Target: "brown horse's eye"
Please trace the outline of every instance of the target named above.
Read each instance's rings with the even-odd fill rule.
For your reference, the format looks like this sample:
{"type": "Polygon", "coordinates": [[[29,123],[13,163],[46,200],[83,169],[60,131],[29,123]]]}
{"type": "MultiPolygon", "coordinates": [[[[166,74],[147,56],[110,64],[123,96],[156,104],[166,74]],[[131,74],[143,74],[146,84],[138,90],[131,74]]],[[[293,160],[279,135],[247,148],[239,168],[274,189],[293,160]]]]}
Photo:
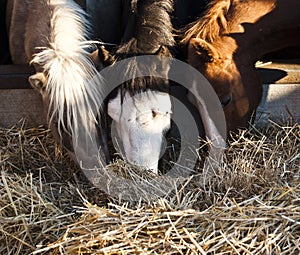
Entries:
{"type": "Polygon", "coordinates": [[[223,109],[225,107],[231,102],[232,98],[230,94],[229,94],[221,98],[220,99],[223,109]]]}

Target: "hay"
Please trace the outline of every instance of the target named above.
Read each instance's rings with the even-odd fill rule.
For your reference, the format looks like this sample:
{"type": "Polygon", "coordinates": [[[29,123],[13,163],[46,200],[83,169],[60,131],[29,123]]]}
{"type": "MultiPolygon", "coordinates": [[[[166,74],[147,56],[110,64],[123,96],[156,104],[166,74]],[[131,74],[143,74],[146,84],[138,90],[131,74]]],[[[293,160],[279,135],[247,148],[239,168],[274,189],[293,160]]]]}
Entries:
{"type": "Polygon", "coordinates": [[[61,209],[54,205],[51,201],[47,200],[41,196],[41,191],[38,189],[39,185],[33,178],[31,174],[24,177],[6,173],[5,171],[1,171],[0,192],[1,197],[0,204],[1,211],[0,216],[1,227],[0,244],[0,254],[28,254],[36,249],[36,245],[43,245],[55,241],[57,237],[63,233],[63,227],[72,220],[70,218],[71,214],[65,214],[61,209]]]}
{"type": "MultiPolygon", "coordinates": [[[[8,129],[0,128],[0,165],[1,169],[0,186],[0,254],[29,254],[34,251],[38,246],[42,246],[54,241],[61,237],[64,232],[67,225],[74,221],[76,214],[73,206],[82,205],[82,199],[78,196],[74,196],[77,189],[82,189],[81,193],[90,193],[97,196],[96,202],[101,198],[100,192],[95,192],[93,188],[86,184],[86,180],[80,175],[80,171],[68,157],[64,151],[55,143],[49,131],[42,127],[26,129],[22,124],[21,126],[8,129]]],[[[102,194],[102,201],[98,203],[103,205],[104,198],[102,194]]]]}
{"type": "Polygon", "coordinates": [[[229,254],[233,253],[250,254],[274,254],[278,253],[296,254],[300,247],[299,237],[300,233],[299,224],[299,195],[295,189],[282,189],[264,196],[254,198],[239,204],[233,199],[225,198],[222,202],[203,211],[191,209],[179,210],[173,210],[166,202],[162,200],[155,204],[150,209],[138,208],[134,210],[123,206],[111,205],[106,208],[102,208],[86,203],[86,207],[78,210],[84,214],[79,220],[70,226],[61,240],[35,253],[55,248],[62,254],[208,254],[229,254]]]}
{"type": "MultiPolygon", "coordinates": [[[[65,152],[54,143],[50,133],[42,128],[35,129],[17,128],[0,130],[1,151],[0,156],[1,173],[0,186],[1,204],[0,219],[1,223],[0,254],[87,254],[300,254],[300,157],[299,146],[300,129],[299,125],[290,124],[280,125],[271,122],[268,127],[260,130],[253,129],[232,138],[224,163],[208,186],[200,186],[197,182],[201,176],[201,172],[183,184],[169,196],[150,203],[129,204],[108,197],[111,202],[106,204],[108,198],[88,184],[80,172],[66,156],[65,152]]],[[[126,169],[124,164],[117,161],[112,167],[126,169]]]]}

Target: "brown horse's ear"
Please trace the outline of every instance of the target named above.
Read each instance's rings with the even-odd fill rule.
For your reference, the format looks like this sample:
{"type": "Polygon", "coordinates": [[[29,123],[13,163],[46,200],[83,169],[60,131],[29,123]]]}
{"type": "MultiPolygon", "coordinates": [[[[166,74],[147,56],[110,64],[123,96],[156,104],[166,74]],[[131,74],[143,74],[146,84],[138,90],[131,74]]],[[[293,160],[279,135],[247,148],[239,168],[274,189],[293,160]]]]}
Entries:
{"type": "Polygon", "coordinates": [[[30,83],[33,88],[39,90],[37,91],[41,91],[45,88],[46,82],[46,77],[43,72],[39,72],[35,74],[34,74],[29,77],[29,81],[30,83]]]}
{"type": "Polygon", "coordinates": [[[219,58],[219,56],[215,48],[209,43],[202,39],[196,38],[192,38],[190,41],[189,45],[193,47],[201,58],[204,62],[213,62],[214,60],[219,58]]]}
{"type": "Polygon", "coordinates": [[[99,67],[103,66],[105,67],[111,65],[115,60],[112,54],[107,50],[106,50],[104,46],[99,46],[98,49],[93,52],[89,55],[91,59],[94,63],[97,69],[99,69],[99,67]]]}

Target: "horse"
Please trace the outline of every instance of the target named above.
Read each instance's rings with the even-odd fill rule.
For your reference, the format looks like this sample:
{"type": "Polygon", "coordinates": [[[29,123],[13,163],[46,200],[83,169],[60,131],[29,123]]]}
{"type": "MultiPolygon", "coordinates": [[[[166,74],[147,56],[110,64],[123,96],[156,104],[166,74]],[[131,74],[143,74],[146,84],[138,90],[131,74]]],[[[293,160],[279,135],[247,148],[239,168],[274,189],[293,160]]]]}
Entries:
{"type": "Polygon", "coordinates": [[[7,0],[6,13],[6,19],[11,59],[14,64],[29,64],[34,67],[35,73],[29,77],[30,84],[41,94],[49,125],[57,141],[62,143],[75,158],[74,149],[79,132],[85,132],[87,136],[92,133],[96,133],[97,113],[102,101],[101,88],[103,84],[103,80],[90,56],[90,49],[94,48],[94,43],[88,40],[90,32],[89,23],[82,8],[73,1],[69,0],[44,0],[40,1],[28,0],[7,0]]]}
{"type": "MultiPolygon", "coordinates": [[[[110,94],[107,100],[107,113],[116,125],[116,129],[123,145],[125,157],[129,162],[146,167],[157,173],[163,136],[170,128],[172,107],[169,92],[169,84],[167,78],[169,68],[169,64],[163,60],[164,57],[171,57],[172,55],[170,48],[174,46],[173,30],[170,16],[173,9],[173,0],[167,0],[157,1],[153,0],[141,0],[137,1],[125,1],[123,8],[127,14],[125,20],[126,24],[123,29],[121,43],[113,50],[109,53],[102,48],[99,48],[99,59],[105,65],[112,66],[121,61],[130,58],[124,67],[122,75],[133,77],[121,84],[110,94]],[[140,65],[137,60],[138,57],[144,55],[152,55],[162,58],[161,64],[153,63],[150,65],[140,65]],[[136,74],[146,71],[153,76],[149,77],[141,77],[137,78],[136,74]],[[164,70],[163,78],[154,77],[158,68],[164,70]],[[108,54],[110,57],[102,58],[108,54]]],[[[112,75],[119,75],[115,73],[112,75]]]]}
{"type": "MultiPolygon", "coordinates": [[[[38,3],[32,0],[8,0],[6,12],[10,53],[14,64],[31,64],[34,68],[36,73],[28,78],[30,83],[42,96],[50,127],[57,140],[61,140],[64,145],[74,159],[74,140],[83,133],[82,129],[86,130],[87,136],[95,137],[95,123],[101,123],[99,119],[103,114],[95,111],[107,101],[107,111],[109,115],[117,124],[117,128],[125,150],[125,156],[130,162],[157,170],[158,162],[163,133],[169,129],[170,125],[171,104],[168,89],[167,81],[148,77],[137,79],[133,79],[121,85],[117,92],[111,94],[109,99],[105,100],[101,97],[105,85],[99,72],[107,65],[113,65],[112,61],[116,62],[129,57],[133,57],[131,64],[127,69],[127,73],[136,72],[139,67],[135,66],[134,56],[143,55],[172,56],[168,48],[174,45],[172,26],[170,16],[173,5],[172,0],[158,1],[122,1],[124,10],[127,14],[119,45],[115,51],[106,58],[108,52],[103,48],[99,46],[98,55],[86,49],[93,48],[93,44],[87,40],[89,36],[89,23],[84,10],[71,0],[45,0],[38,3]]],[[[149,73],[153,73],[157,66],[153,66],[149,73]]],[[[92,31],[92,36],[96,36],[97,30],[92,31]]],[[[99,26],[103,27],[103,24],[94,24],[93,27],[99,26]]],[[[166,63],[165,68],[166,78],[168,67],[166,63]]],[[[85,8],[89,11],[89,0],[85,8]]],[[[105,152],[106,158],[108,163],[109,155],[105,152]]],[[[97,19],[91,19],[94,23],[97,19]]]]}
{"type": "Polygon", "coordinates": [[[238,132],[238,128],[247,128],[253,117],[262,97],[262,84],[255,68],[255,62],[259,60],[263,55],[288,47],[300,45],[300,17],[298,11],[300,7],[300,2],[296,0],[214,0],[209,5],[203,17],[188,25],[179,32],[180,44],[184,53],[186,61],[201,72],[208,80],[216,92],[222,104],[224,110],[228,132],[238,132]]]}

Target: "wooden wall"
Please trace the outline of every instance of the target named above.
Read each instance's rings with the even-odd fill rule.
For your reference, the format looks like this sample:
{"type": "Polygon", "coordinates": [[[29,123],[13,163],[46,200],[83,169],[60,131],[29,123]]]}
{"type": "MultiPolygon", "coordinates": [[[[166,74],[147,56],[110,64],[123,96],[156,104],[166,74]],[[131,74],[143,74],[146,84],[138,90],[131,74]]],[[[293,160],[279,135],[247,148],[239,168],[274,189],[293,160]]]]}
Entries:
{"type": "Polygon", "coordinates": [[[9,65],[2,65],[0,68],[0,127],[8,127],[14,125],[23,120],[27,122],[29,126],[35,126],[46,123],[43,112],[43,109],[41,97],[38,92],[32,89],[28,81],[29,75],[33,73],[33,70],[27,66],[9,65]]]}
{"type": "Polygon", "coordinates": [[[292,118],[296,122],[300,123],[300,59],[295,59],[293,60],[278,60],[275,62],[263,65],[258,68],[260,72],[263,83],[263,97],[259,107],[258,106],[256,117],[256,122],[261,125],[264,125],[270,119],[280,122],[292,118]]]}
{"type": "MultiPolygon", "coordinates": [[[[291,61],[288,63],[279,62],[260,66],[259,68],[261,76],[265,84],[263,98],[257,112],[257,121],[260,124],[265,124],[269,118],[275,120],[292,117],[300,123],[300,63],[291,61]]],[[[33,70],[27,66],[7,65],[2,65],[0,68],[0,127],[8,127],[14,125],[24,118],[29,126],[35,126],[46,123],[44,115],[41,97],[36,91],[31,88],[28,82],[29,75],[33,73],[33,70]]]]}

